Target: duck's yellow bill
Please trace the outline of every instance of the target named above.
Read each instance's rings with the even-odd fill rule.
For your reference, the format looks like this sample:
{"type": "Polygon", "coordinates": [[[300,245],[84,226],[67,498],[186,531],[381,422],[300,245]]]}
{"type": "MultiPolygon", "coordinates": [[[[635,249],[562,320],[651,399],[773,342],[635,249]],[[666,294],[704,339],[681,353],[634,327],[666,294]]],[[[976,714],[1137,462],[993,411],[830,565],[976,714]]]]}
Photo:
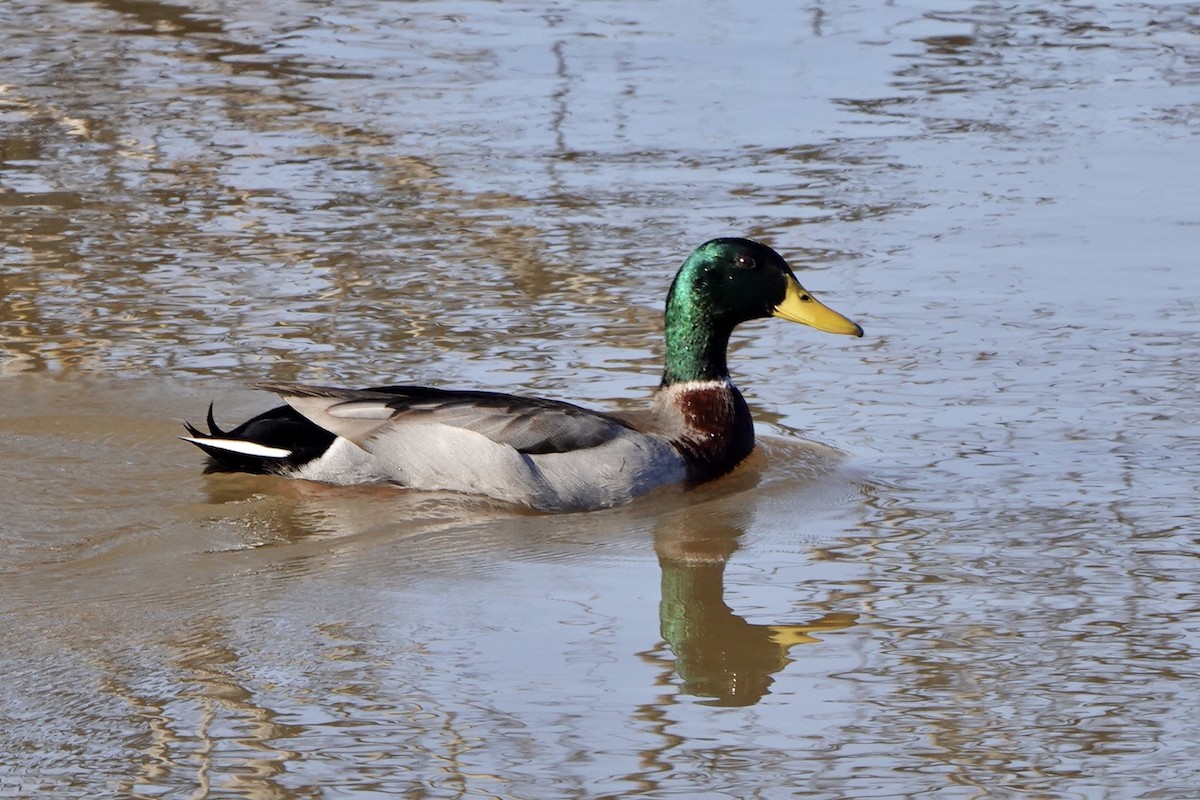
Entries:
{"type": "Polygon", "coordinates": [[[789,275],[784,299],[772,312],[774,316],[787,320],[808,325],[822,331],[839,334],[863,336],[863,331],[861,327],[847,318],[818,301],[813,295],[802,287],[794,277],[789,275]]]}

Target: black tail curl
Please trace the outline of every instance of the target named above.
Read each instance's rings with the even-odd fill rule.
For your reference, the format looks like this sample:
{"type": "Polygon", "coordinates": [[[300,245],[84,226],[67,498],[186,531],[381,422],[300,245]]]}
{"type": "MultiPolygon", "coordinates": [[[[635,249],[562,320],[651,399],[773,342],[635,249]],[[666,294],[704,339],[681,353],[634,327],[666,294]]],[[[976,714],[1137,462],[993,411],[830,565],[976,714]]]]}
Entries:
{"type": "Polygon", "coordinates": [[[283,474],[291,472],[325,452],[336,437],[308,420],[289,406],[280,406],[257,416],[230,431],[223,430],[215,421],[213,404],[211,402],[206,415],[207,432],[203,431],[185,420],[184,425],[191,437],[188,441],[200,448],[210,458],[204,473],[229,472],[243,472],[255,474],[283,474]],[[238,452],[213,444],[204,443],[209,439],[238,440],[287,451],[291,454],[284,457],[257,456],[238,452]]]}

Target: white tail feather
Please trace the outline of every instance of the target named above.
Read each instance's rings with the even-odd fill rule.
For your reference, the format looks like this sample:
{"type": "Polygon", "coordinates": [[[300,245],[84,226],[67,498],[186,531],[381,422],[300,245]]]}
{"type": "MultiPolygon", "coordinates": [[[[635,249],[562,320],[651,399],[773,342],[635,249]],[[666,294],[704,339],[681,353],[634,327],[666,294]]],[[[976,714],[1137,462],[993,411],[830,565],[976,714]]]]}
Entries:
{"type": "Polygon", "coordinates": [[[248,441],[242,440],[214,438],[180,437],[182,440],[209,447],[215,448],[249,456],[267,458],[285,458],[291,455],[292,451],[286,449],[271,447],[248,441]]]}

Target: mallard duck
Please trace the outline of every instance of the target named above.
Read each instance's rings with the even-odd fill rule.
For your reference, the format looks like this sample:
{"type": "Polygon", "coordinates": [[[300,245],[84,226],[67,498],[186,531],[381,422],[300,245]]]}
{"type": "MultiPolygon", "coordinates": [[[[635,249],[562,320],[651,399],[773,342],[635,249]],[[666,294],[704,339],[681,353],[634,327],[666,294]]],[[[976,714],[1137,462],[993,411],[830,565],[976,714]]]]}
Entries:
{"type": "Polygon", "coordinates": [[[265,473],[342,485],[383,482],[416,489],[456,491],[551,511],[590,510],[622,504],[648,491],[671,484],[697,484],[727,474],[754,449],[754,430],[748,406],[728,374],[725,355],[733,327],[748,320],[773,316],[833,333],[863,336],[861,327],[821,303],[801,286],[787,262],[767,245],[743,238],[717,238],[700,245],[682,264],[668,292],[665,314],[665,365],[662,380],[647,409],[631,413],[594,411],[567,402],[484,391],[407,386],[348,389],[287,383],[258,383],[256,387],[278,393],[287,404],[268,411],[227,432],[216,426],[210,404],[206,433],[187,423],[188,440],[210,456],[207,472],[265,473]]]}

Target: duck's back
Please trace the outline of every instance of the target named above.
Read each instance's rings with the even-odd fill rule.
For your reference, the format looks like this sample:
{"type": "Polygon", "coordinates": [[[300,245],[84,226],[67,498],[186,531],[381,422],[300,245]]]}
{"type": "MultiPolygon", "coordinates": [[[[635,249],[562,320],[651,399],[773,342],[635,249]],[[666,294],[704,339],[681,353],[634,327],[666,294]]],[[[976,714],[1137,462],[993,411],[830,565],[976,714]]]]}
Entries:
{"type": "Polygon", "coordinates": [[[293,470],[296,477],[338,484],[387,482],[422,490],[447,490],[486,496],[545,510],[584,510],[619,505],[651,489],[686,479],[688,473],[679,451],[661,436],[636,430],[623,420],[566,403],[490,392],[450,391],[418,387],[387,387],[371,390],[348,390],[285,384],[263,386],[281,394],[289,405],[318,427],[337,436],[324,453],[293,470]]]}

